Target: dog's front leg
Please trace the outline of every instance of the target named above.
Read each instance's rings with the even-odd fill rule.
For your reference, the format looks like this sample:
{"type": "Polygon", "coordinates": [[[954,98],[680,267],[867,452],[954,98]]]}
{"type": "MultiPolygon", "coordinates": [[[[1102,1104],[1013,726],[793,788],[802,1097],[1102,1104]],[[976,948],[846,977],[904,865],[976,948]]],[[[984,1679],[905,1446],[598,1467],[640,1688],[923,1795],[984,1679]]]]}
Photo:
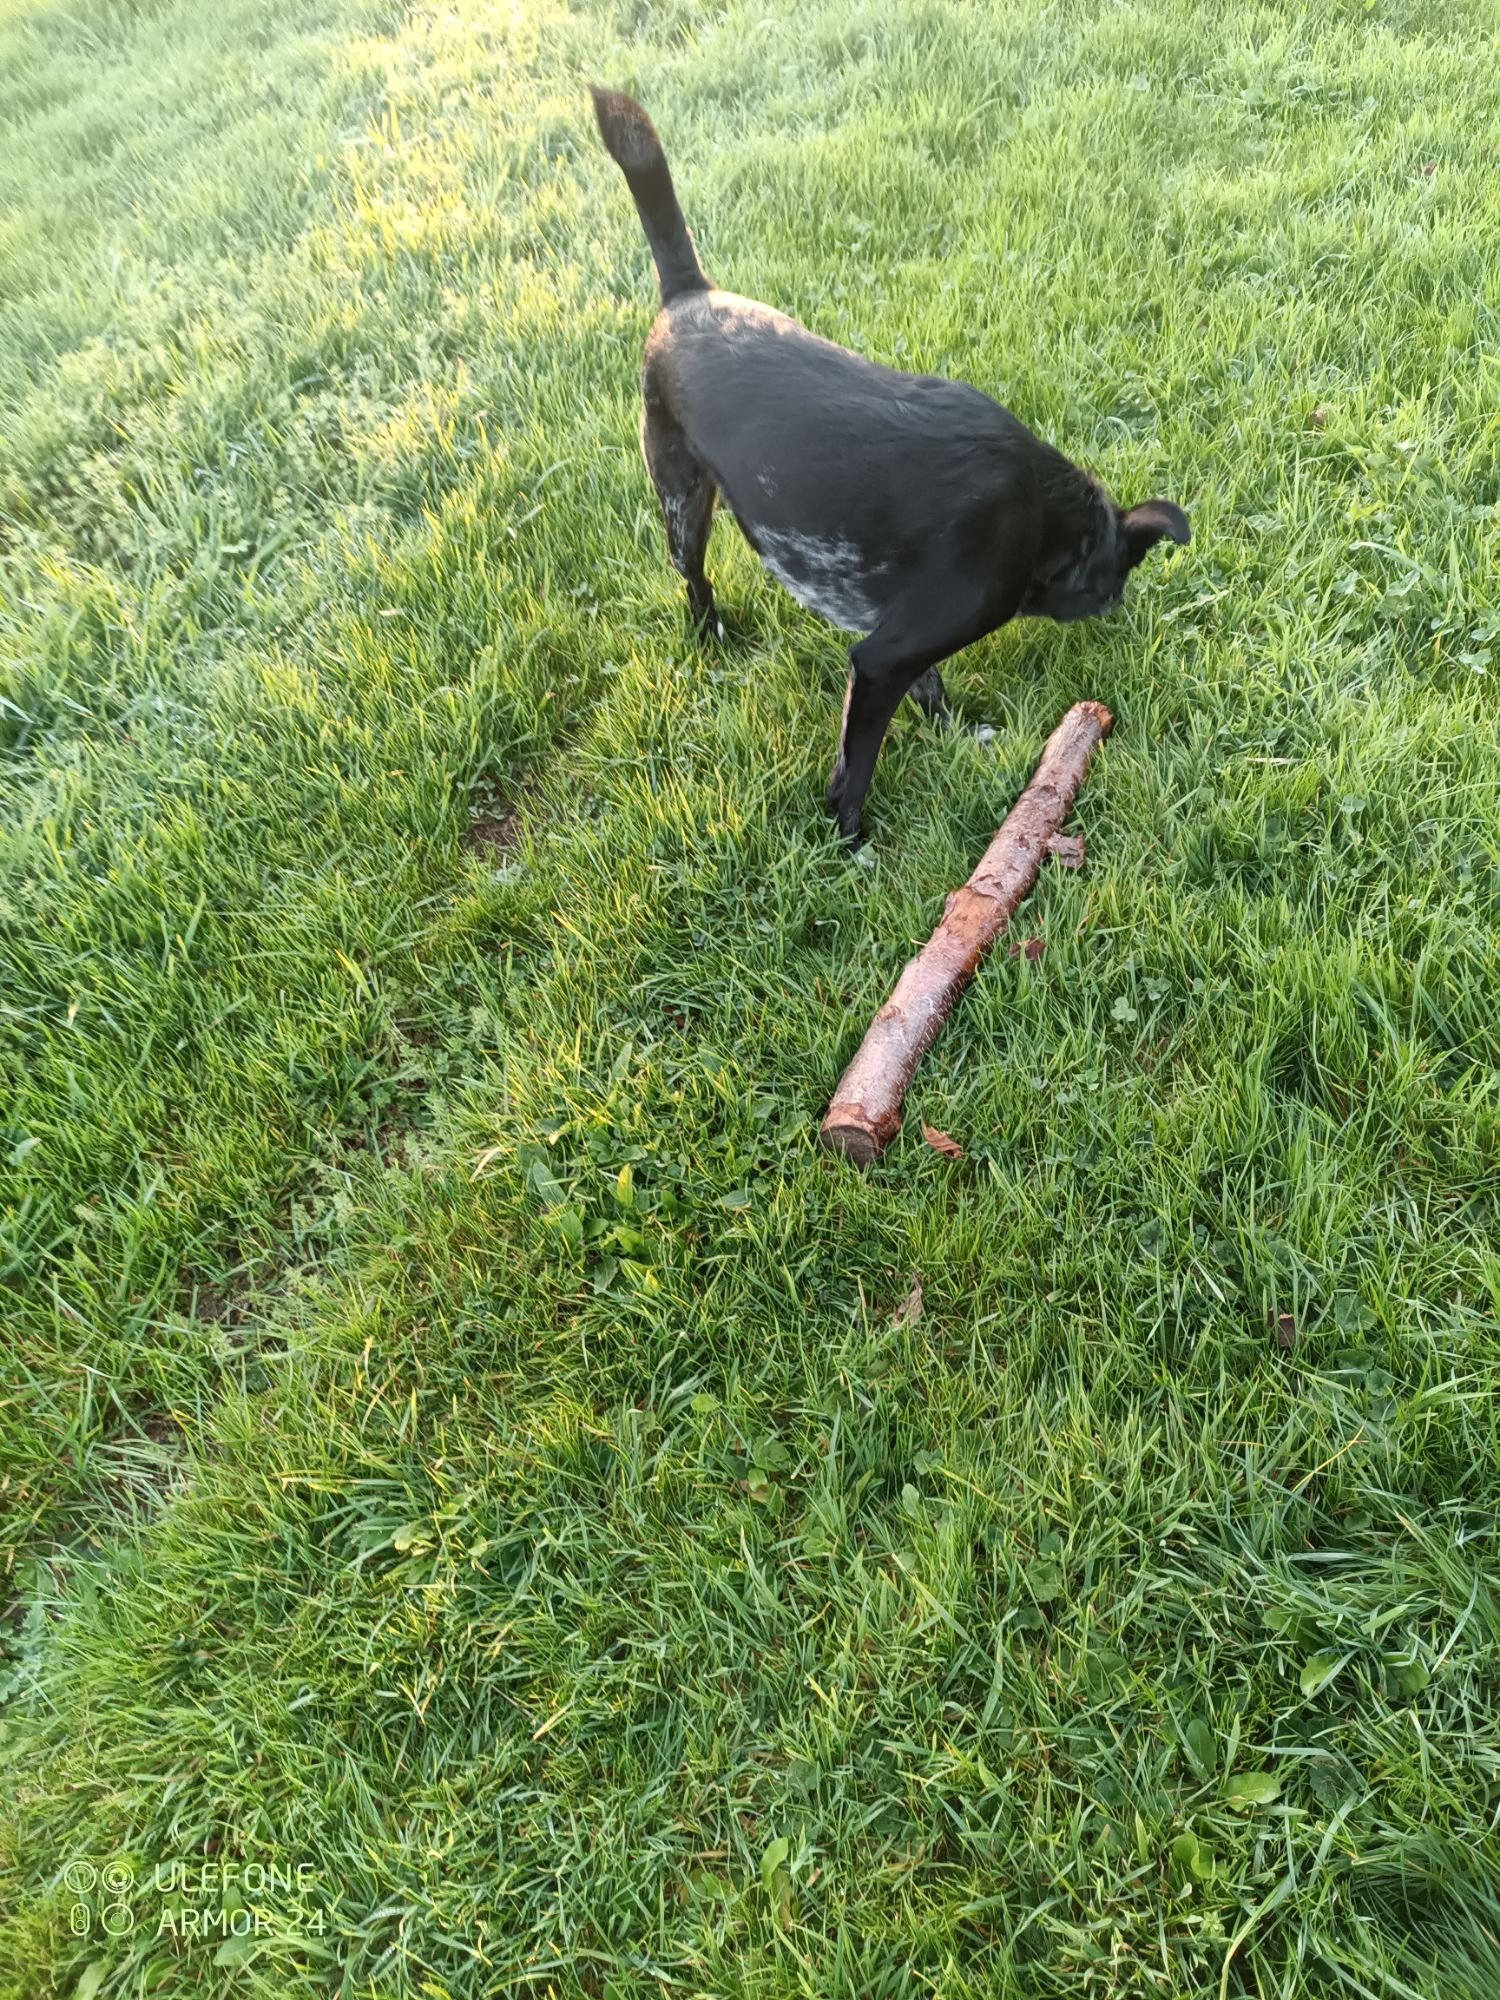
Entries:
{"type": "Polygon", "coordinates": [[[1012,615],[1019,598],[1019,584],[984,590],[971,579],[928,579],[921,589],[891,608],[872,634],[852,647],[839,753],[828,786],[828,800],[845,840],[858,845],[862,808],[885,732],[903,697],[910,691],[921,701],[918,685],[931,669],[1012,615]]]}
{"type": "Polygon", "coordinates": [[[953,715],[938,667],[934,666],[926,669],[916,680],[909,691],[913,702],[927,718],[946,728],[952,725],[953,715]]]}
{"type": "Polygon", "coordinates": [[[981,744],[989,744],[997,733],[991,724],[959,723],[950,705],[943,682],[937,668],[933,666],[923,673],[909,691],[910,699],[943,733],[955,730],[981,744]]]}
{"type": "Polygon", "coordinates": [[[864,644],[851,648],[851,668],[844,708],[839,752],[828,784],[828,801],[844,839],[855,846],[860,842],[862,808],[883,738],[897,707],[923,670],[921,664],[894,664],[882,672],[871,673],[861,662],[864,644]]]}

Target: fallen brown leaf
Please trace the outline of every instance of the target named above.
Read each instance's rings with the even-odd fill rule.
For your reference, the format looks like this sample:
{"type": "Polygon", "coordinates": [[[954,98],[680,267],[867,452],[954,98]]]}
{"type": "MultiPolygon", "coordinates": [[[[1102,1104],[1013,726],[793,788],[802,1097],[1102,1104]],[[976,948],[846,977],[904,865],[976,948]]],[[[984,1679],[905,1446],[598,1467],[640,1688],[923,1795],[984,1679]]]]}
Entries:
{"type": "Polygon", "coordinates": [[[963,1148],[946,1133],[930,1126],[923,1121],[921,1128],[924,1140],[932,1149],[947,1158],[957,1160],[963,1157],[963,1148]]]}
{"type": "Polygon", "coordinates": [[[914,1275],[910,1292],[905,1300],[896,1307],[892,1315],[893,1325],[913,1324],[921,1318],[923,1310],[923,1294],[920,1279],[914,1275]]]}
{"type": "Polygon", "coordinates": [[[1284,1352],[1290,1352],[1295,1348],[1297,1337],[1297,1326],[1292,1314],[1284,1312],[1274,1317],[1273,1323],[1276,1334],[1278,1348],[1284,1352]]]}
{"type": "Polygon", "coordinates": [[[1076,871],[1084,866],[1086,851],[1085,841],[1081,835],[1055,834],[1047,842],[1047,853],[1062,866],[1076,871]]]}

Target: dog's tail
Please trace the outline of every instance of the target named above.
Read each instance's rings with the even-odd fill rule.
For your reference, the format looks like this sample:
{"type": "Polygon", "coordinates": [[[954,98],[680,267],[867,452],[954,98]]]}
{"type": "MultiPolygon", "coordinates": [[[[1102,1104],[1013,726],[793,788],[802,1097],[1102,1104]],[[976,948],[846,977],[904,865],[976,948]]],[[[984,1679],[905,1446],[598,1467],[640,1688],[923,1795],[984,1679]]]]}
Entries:
{"type": "Polygon", "coordinates": [[[685,293],[710,288],[675,193],[662,144],[645,110],[629,96],[592,86],[592,96],[597,121],[606,149],[623,171],[636,205],[656,265],[663,305],[685,293]]]}

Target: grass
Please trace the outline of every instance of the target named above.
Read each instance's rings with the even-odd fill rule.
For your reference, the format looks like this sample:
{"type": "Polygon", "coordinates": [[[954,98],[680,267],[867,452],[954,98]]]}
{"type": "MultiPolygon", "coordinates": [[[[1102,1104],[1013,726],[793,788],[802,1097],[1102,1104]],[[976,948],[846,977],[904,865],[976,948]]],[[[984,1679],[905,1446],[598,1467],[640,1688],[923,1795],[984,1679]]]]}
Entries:
{"type": "Polygon", "coordinates": [[[907,4],[321,0],[0,0],[0,971],[0,1570],[0,1994],[298,1996],[1381,1996],[1489,2000],[1500,1990],[1496,1145],[1500,540],[1495,13],[1486,5],[907,4]],[[658,115],[710,272],[875,355],[987,386],[1131,500],[1164,490],[1193,513],[1193,548],[1152,564],[1117,622],[1013,629],[963,655],[948,679],[994,747],[898,721],[870,795],[873,868],[848,861],[819,810],[843,674],[840,640],[779,596],[722,524],[710,565],[735,631],[715,655],[692,647],[633,440],[650,282],[626,191],[588,128],[586,77],[637,87],[658,115]],[[902,1140],[866,1178],[816,1151],[817,1117],[870,1012],[988,838],[1067,703],[1088,694],[1119,717],[1078,809],[1089,868],[1047,876],[1023,918],[1046,952],[989,963],[919,1076],[902,1140]],[[922,1145],[922,1118],[963,1144],[956,1164],[922,1145]]]}

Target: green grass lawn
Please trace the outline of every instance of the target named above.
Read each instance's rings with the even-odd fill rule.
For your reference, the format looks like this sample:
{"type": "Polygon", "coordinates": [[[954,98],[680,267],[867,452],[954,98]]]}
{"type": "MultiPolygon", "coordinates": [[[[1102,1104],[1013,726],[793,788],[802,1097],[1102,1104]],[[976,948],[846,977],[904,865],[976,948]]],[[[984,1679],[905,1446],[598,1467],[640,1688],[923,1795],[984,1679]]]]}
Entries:
{"type": "Polygon", "coordinates": [[[1500,1994],[1500,1585],[1496,1585],[1500,838],[1500,76],[1493,5],[921,0],[0,0],[0,1995],[856,2000],[1234,1995],[1489,2000],[1500,1994]],[[1191,511],[1193,547],[1152,560],[1116,621],[1012,628],[955,661],[949,688],[993,746],[898,718],[870,794],[871,866],[845,856],[820,808],[845,671],[841,639],[778,594],[725,523],[710,554],[731,638],[706,656],[693,646],[636,446],[638,360],[654,293],[634,211],[588,115],[588,77],[639,90],[658,118],[710,274],[882,359],[978,382],[1131,499],[1166,491],[1191,511]],[[1046,875],[1020,921],[1042,958],[996,952],[920,1072],[900,1141],[867,1177],[816,1149],[816,1123],[863,1027],[1079,697],[1117,713],[1076,815],[1089,867],[1046,875]],[[922,1144],[924,1118],[964,1147],[952,1163],[922,1144]]]}

